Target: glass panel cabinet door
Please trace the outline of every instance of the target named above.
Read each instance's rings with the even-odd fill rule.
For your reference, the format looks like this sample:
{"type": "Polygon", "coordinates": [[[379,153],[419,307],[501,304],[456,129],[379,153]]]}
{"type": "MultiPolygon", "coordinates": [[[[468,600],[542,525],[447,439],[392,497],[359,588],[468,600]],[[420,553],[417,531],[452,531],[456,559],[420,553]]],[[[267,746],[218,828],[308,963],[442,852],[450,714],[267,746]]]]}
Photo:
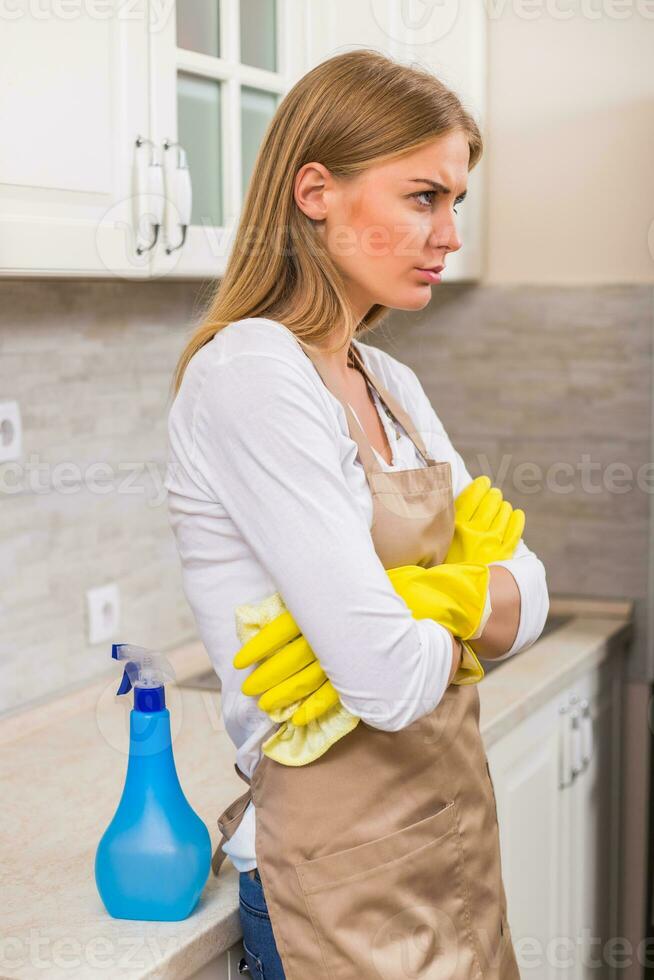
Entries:
{"type": "Polygon", "coordinates": [[[220,56],[220,9],[218,0],[176,0],[176,15],[177,47],[217,57],[220,56]]]}
{"type": "Polygon", "coordinates": [[[240,61],[244,64],[274,72],[278,70],[276,53],[277,49],[277,19],[276,0],[240,0],[240,61]]]}
{"type": "Polygon", "coordinates": [[[192,198],[191,225],[218,226],[223,225],[221,129],[221,83],[179,70],[177,77],[178,107],[178,140],[186,151],[192,184],[192,198]]]}
{"type": "MultiPolygon", "coordinates": [[[[162,151],[165,212],[160,242],[151,254],[153,276],[214,277],[223,274],[261,141],[281,99],[306,69],[309,0],[173,0],[166,15],[158,18],[150,33],[150,59],[153,97],[152,142],[162,151]]],[[[155,15],[157,4],[150,0],[155,15]]]]}
{"type": "Polygon", "coordinates": [[[278,97],[273,93],[263,91],[247,86],[241,86],[241,140],[242,146],[241,153],[242,195],[245,195],[257,154],[267,127],[278,105],[278,97]]]}

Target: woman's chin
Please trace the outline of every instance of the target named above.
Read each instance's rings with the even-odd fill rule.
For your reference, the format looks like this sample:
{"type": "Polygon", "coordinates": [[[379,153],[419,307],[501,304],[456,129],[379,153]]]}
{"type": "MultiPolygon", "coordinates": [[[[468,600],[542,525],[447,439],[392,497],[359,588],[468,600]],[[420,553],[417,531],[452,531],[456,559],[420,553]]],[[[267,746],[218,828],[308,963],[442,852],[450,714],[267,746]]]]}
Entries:
{"type": "Polygon", "coordinates": [[[398,308],[409,310],[418,310],[422,309],[428,305],[432,297],[432,288],[429,283],[425,283],[413,290],[405,297],[406,303],[398,304],[398,308]]]}
{"type": "Polygon", "coordinates": [[[428,283],[424,283],[409,290],[405,290],[389,297],[379,298],[374,301],[378,304],[393,309],[409,311],[424,309],[429,303],[432,296],[432,286],[428,283]]]}

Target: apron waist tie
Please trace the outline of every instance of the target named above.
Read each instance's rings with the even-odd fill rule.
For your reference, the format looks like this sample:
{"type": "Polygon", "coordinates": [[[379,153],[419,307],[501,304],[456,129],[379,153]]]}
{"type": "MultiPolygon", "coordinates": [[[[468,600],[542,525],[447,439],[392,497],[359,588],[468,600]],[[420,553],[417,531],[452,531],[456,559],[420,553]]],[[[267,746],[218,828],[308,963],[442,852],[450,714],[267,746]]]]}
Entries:
{"type": "Polygon", "coordinates": [[[234,767],[238,776],[248,784],[248,790],[230,803],[216,820],[222,836],[212,856],[211,865],[213,874],[217,876],[227,854],[222,849],[222,845],[229,840],[237,829],[252,798],[250,783],[250,778],[244,775],[234,762],[234,767]]]}

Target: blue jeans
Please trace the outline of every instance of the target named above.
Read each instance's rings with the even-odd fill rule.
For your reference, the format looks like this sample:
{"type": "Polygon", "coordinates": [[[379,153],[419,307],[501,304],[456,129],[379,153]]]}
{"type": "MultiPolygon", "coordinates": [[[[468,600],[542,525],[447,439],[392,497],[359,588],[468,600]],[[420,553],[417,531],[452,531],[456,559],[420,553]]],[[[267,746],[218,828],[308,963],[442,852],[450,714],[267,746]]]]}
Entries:
{"type": "Polygon", "coordinates": [[[253,980],[285,980],[285,975],[276,945],[269,914],[258,869],[255,870],[253,879],[248,872],[239,872],[239,909],[245,954],[245,958],[253,980]]]}

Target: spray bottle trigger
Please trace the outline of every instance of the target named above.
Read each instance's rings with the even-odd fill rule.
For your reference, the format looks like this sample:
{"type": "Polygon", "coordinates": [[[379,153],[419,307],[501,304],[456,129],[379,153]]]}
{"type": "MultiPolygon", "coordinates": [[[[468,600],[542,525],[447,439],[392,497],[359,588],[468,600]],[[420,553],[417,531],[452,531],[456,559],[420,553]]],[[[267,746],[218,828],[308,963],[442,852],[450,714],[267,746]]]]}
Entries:
{"type": "Polygon", "coordinates": [[[131,689],[132,685],[127,669],[125,669],[121,682],[120,686],[117,692],[117,695],[127,694],[131,689]]]}
{"type": "MultiPolygon", "coordinates": [[[[120,686],[117,692],[117,695],[122,695],[128,693],[132,688],[132,683],[130,675],[130,668],[134,669],[135,665],[130,661],[128,661],[125,666],[124,672],[122,677],[120,686]]],[[[119,652],[121,647],[127,646],[127,644],[115,643],[112,646],[112,658],[119,660],[121,656],[119,652]]]]}

